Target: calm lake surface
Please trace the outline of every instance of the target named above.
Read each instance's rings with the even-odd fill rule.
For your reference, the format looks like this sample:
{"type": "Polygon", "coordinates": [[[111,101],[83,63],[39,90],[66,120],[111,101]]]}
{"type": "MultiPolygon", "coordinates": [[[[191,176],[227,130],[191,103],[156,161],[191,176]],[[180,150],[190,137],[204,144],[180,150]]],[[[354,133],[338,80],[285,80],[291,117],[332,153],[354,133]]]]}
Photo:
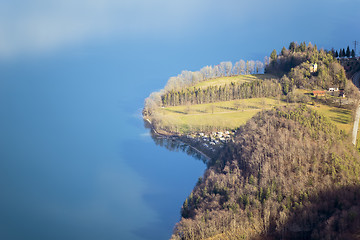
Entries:
{"type": "Polygon", "coordinates": [[[0,204],[0,239],[103,239],[168,239],[171,235],[174,225],[180,218],[180,207],[206,168],[203,162],[180,151],[174,152],[155,144],[146,128],[141,117],[141,110],[144,98],[151,92],[162,87],[175,69],[157,69],[164,56],[157,56],[153,51],[126,46],[88,46],[59,53],[0,63],[0,187],[1,191],[0,204]]]}
{"type": "Polygon", "coordinates": [[[214,1],[41,1],[0,1],[0,240],[73,240],[91,239],[108,240],[160,240],[169,238],[175,223],[180,219],[180,207],[206,168],[203,162],[180,151],[172,151],[153,141],[141,118],[144,99],[152,92],[163,88],[169,78],[180,74],[182,70],[196,71],[207,65],[216,65],[223,61],[262,60],[274,49],[279,51],[292,41],[312,43],[323,49],[351,47],[354,40],[360,40],[360,26],[354,17],[359,15],[359,4],[345,4],[341,1],[308,1],[305,5],[286,1],[227,1],[219,3],[214,1]],[[321,31],[311,26],[321,21],[321,31]],[[308,18],[300,16],[305,11],[308,18]]]}

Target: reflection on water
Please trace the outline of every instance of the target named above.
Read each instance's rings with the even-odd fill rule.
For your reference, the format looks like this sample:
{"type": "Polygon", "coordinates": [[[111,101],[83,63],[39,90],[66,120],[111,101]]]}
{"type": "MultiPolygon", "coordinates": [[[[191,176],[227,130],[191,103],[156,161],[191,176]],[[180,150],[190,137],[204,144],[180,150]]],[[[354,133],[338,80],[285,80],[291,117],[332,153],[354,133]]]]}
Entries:
{"type": "Polygon", "coordinates": [[[145,128],[150,129],[151,135],[151,137],[155,143],[155,144],[165,148],[171,151],[177,151],[175,152],[181,151],[187,154],[188,155],[193,157],[206,163],[208,162],[208,158],[192,147],[186,143],[185,143],[178,138],[173,136],[171,137],[164,136],[154,133],[149,122],[145,120],[144,119],[144,124],[145,128]]]}

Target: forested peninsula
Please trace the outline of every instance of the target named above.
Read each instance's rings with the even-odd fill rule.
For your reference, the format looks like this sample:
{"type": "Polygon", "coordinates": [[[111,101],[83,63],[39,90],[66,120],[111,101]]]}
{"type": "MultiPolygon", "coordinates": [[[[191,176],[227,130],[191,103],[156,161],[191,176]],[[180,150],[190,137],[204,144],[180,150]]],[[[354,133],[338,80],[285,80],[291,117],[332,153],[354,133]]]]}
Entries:
{"type": "Polygon", "coordinates": [[[360,72],[359,60],[350,50],[340,54],[333,50],[318,49],[316,45],[291,42],[287,48],[283,47],[278,55],[275,49],[264,62],[254,61],[223,62],[215,66],[207,66],[196,72],[184,71],[178,76],[170,78],[164,89],[151,94],[145,101],[143,116],[155,133],[178,138],[209,156],[207,161],[208,167],[181,208],[181,219],[175,226],[172,239],[360,239],[360,156],[357,142],[351,143],[356,118],[360,99],[359,91],[349,79],[360,72]]]}

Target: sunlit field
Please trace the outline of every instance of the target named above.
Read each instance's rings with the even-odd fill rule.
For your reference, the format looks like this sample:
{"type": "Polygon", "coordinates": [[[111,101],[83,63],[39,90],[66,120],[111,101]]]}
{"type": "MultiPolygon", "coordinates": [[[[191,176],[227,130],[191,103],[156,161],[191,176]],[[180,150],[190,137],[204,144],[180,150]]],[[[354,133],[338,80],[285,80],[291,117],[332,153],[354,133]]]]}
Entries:
{"type": "Polygon", "coordinates": [[[183,133],[204,129],[225,130],[233,130],[244,124],[258,112],[265,109],[270,109],[275,106],[285,105],[286,103],[277,99],[267,98],[255,98],[251,99],[245,99],[212,103],[183,106],[168,107],[159,109],[159,113],[161,116],[163,127],[171,127],[178,132],[183,133]]]}
{"type": "MultiPolygon", "coordinates": [[[[159,108],[157,112],[159,120],[160,118],[162,128],[169,129],[182,134],[201,130],[233,130],[244,124],[257,113],[262,110],[270,109],[279,106],[290,104],[283,100],[272,98],[252,98],[248,99],[244,99],[228,101],[203,104],[177,106],[171,107],[159,108]]],[[[353,125],[352,114],[351,110],[344,109],[320,104],[316,104],[316,107],[309,105],[308,106],[319,112],[326,117],[341,130],[345,131],[347,134],[351,133],[353,125]]]]}
{"type": "Polygon", "coordinates": [[[211,86],[219,86],[232,83],[239,83],[248,82],[261,79],[261,80],[265,79],[278,78],[270,74],[252,74],[250,75],[240,75],[228,77],[222,77],[201,82],[195,85],[194,87],[199,88],[205,88],[211,86]]]}

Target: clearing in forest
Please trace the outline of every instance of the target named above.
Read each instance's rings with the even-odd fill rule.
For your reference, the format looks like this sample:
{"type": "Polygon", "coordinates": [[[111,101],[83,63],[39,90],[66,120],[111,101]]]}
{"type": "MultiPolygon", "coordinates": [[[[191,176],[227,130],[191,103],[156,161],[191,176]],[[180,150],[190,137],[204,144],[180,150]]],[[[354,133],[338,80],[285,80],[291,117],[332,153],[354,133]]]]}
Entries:
{"type": "Polygon", "coordinates": [[[347,134],[351,134],[352,129],[353,125],[352,111],[348,109],[340,108],[321,104],[317,104],[315,105],[317,106],[312,108],[317,111],[321,114],[328,118],[334,125],[336,125],[339,130],[344,130],[347,134]]]}

